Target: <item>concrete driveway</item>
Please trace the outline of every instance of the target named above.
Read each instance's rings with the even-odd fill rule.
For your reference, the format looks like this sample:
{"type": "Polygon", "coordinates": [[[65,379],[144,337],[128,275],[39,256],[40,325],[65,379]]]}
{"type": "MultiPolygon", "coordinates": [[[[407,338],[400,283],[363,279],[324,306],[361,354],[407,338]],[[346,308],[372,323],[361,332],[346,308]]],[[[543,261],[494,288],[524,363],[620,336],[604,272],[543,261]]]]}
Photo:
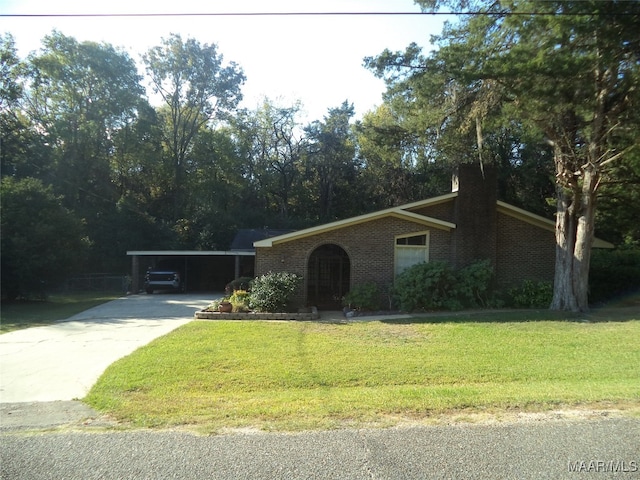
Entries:
{"type": "Polygon", "coordinates": [[[0,335],[0,403],[55,401],[83,398],[107,367],[115,361],[129,354],[138,348],[192,320],[194,313],[222,295],[210,293],[201,295],[181,294],[133,295],[109,302],[80,313],[66,320],[47,326],[29,328],[0,335]]]}

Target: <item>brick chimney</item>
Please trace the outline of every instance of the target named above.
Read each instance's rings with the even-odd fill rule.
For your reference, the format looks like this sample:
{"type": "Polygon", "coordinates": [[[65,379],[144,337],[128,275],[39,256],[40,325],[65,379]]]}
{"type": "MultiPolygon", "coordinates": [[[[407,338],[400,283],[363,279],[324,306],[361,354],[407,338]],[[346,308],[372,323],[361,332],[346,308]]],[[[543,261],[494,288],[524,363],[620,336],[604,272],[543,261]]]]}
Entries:
{"type": "Polygon", "coordinates": [[[453,237],[452,254],[453,265],[457,268],[462,268],[478,260],[489,259],[495,266],[497,255],[497,212],[496,208],[497,196],[497,174],[494,166],[486,165],[482,168],[477,164],[461,164],[452,178],[452,192],[459,192],[455,201],[454,214],[454,220],[456,227],[453,237]]]}

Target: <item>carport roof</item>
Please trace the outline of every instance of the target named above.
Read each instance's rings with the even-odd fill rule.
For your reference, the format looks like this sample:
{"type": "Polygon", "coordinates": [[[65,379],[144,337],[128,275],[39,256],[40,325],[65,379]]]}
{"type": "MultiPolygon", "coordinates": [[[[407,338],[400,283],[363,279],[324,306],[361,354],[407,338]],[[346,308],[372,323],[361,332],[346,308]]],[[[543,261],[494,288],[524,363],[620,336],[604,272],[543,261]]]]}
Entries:
{"type": "Polygon", "coordinates": [[[127,256],[255,256],[255,251],[241,251],[237,250],[223,251],[204,251],[182,250],[161,250],[137,251],[127,251],[127,256]]]}

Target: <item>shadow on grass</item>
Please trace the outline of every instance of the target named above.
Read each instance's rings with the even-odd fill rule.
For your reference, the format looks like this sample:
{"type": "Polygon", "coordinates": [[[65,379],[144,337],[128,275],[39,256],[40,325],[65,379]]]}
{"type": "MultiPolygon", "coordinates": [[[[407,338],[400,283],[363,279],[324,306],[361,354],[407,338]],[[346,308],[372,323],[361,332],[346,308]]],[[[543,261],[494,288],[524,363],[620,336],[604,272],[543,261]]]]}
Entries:
{"type": "Polygon", "coordinates": [[[383,320],[384,323],[404,324],[411,323],[466,323],[470,322],[483,323],[507,323],[551,321],[582,322],[587,323],[610,322],[622,322],[640,320],[640,293],[635,293],[615,300],[606,304],[592,307],[589,312],[577,313],[558,311],[554,311],[547,309],[506,309],[445,312],[414,313],[411,318],[383,320]]]}
{"type": "Polygon", "coordinates": [[[90,293],[83,294],[51,295],[46,300],[36,301],[25,301],[3,302],[0,317],[0,334],[24,328],[48,325],[70,317],[80,312],[117,298],[118,294],[90,293]]]}

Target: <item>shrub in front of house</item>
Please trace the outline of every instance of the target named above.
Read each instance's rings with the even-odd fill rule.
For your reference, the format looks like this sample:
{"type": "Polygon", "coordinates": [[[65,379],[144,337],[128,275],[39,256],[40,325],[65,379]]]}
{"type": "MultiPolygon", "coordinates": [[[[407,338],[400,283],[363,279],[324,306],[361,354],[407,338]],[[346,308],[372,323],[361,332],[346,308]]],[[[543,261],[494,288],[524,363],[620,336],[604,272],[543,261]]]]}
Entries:
{"type": "Polygon", "coordinates": [[[600,303],[609,301],[624,295],[640,292],[640,248],[621,248],[613,250],[594,250],[591,259],[589,283],[589,303],[600,303]]]}
{"type": "Polygon", "coordinates": [[[364,283],[366,284],[355,285],[343,298],[343,306],[349,307],[351,309],[365,311],[375,311],[379,309],[381,296],[378,286],[374,283],[364,283]]]}
{"type": "Polygon", "coordinates": [[[517,287],[513,288],[508,291],[509,304],[514,307],[519,308],[548,308],[551,303],[553,295],[553,286],[552,282],[546,281],[541,281],[525,280],[522,284],[517,287]]]}
{"type": "Polygon", "coordinates": [[[486,307],[494,301],[491,297],[492,291],[492,284],[494,272],[493,268],[489,260],[480,260],[456,272],[457,279],[455,293],[459,301],[466,307],[486,307]]]}
{"type": "Polygon", "coordinates": [[[451,294],[455,290],[456,276],[452,268],[445,262],[431,262],[417,264],[412,266],[397,276],[393,286],[393,299],[402,311],[422,311],[460,308],[459,302],[455,302],[455,297],[451,294]]]}
{"type": "Polygon", "coordinates": [[[281,272],[270,272],[254,279],[251,284],[251,291],[249,297],[249,307],[258,312],[286,312],[290,308],[290,304],[298,291],[303,278],[293,273],[281,272]]]}
{"type": "Polygon", "coordinates": [[[229,297],[229,301],[232,305],[232,312],[236,313],[249,311],[249,297],[250,293],[246,290],[234,290],[232,295],[229,297]]]}
{"type": "Polygon", "coordinates": [[[225,292],[227,296],[232,295],[234,291],[239,290],[250,291],[250,287],[254,277],[240,277],[228,283],[225,287],[225,292]]]}
{"type": "Polygon", "coordinates": [[[483,260],[474,263],[465,268],[456,271],[447,262],[433,262],[417,264],[407,269],[398,276],[393,286],[392,293],[394,301],[400,309],[406,311],[455,310],[467,307],[483,307],[492,302],[491,295],[491,288],[493,277],[493,269],[489,260],[483,260]]]}

